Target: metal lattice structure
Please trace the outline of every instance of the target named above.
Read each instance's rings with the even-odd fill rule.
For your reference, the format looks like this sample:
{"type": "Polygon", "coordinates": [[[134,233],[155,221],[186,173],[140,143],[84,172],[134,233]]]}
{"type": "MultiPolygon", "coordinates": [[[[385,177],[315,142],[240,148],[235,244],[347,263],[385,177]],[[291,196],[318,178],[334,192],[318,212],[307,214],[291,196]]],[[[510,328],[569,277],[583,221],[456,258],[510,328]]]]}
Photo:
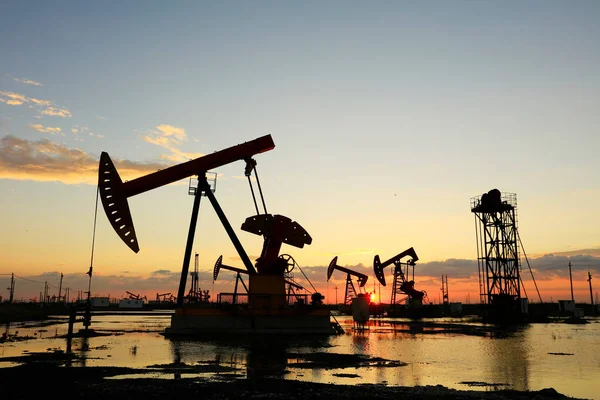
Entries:
{"type": "Polygon", "coordinates": [[[516,193],[502,193],[495,188],[479,197],[471,198],[471,210],[475,216],[480,295],[480,301],[491,305],[513,303],[521,299],[520,261],[518,243],[517,218],[516,208],[517,208],[516,193]]]}
{"type": "MultiPolygon", "coordinates": [[[[405,276],[402,270],[402,264],[399,262],[395,263],[394,274],[391,296],[390,305],[393,308],[401,304],[402,301],[406,299],[407,294],[402,291],[401,288],[402,283],[406,281],[405,276]]],[[[407,269],[407,276],[408,274],[408,264],[405,264],[407,269]]]]}
{"type": "Polygon", "coordinates": [[[442,294],[442,301],[444,305],[450,304],[449,303],[448,284],[448,279],[447,275],[442,275],[442,284],[441,288],[442,294]]]}
{"type": "Polygon", "coordinates": [[[349,274],[347,276],[346,283],[345,296],[344,301],[344,305],[351,305],[352,303],[352,299],[356,297],[357,297],[358,294],[355,288],[351,278],[349,274]]]}

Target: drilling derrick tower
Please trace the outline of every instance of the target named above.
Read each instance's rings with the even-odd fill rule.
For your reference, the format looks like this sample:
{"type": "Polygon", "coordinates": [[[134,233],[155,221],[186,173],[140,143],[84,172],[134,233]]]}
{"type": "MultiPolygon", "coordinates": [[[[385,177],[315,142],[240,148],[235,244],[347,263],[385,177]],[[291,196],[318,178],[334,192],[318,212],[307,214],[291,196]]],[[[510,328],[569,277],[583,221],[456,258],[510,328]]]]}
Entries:
{"type": "Polygon", "coordinates": [[[516,193],[502,193],[497,189],[493,189],[481,196],[471,198],[471,211],[475,216],[478,267],[481,303],[486,304],[487,316],[494,319],[503,318],[513,318],[520,315],[522,307],[520,265],[518,246],[517,215],[517,209],[516,193]]]}

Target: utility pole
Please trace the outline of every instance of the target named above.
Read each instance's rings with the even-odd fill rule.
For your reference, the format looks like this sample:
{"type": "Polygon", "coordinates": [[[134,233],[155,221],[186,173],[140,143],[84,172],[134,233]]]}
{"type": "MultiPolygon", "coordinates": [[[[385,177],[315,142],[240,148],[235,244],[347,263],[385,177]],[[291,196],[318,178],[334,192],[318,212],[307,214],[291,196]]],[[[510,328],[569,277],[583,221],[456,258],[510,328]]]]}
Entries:
{"type": "Polygon", "coordinates": [[[569,267],[570,280],[571,298],[574,303],[573,283],[572,280],[572,265],[570,261],[568,265],[569,267]]]}
{"type": "Polygon", "coordinates": [[[336,293],[336,306],[338,303],[338,299],[337,295],[338,291],[338,287],[336,285],[335,289],[336,293]]]}
{"type": "Polygon", "coordinates": [[[9,289],[8,287],[9,293],[9,303],[13,303],[14,299],[14,290],[15,286],[14,273],[12,273],[11,276],[11,281],[9,289]]]}
{"type": "Polygon", "coordinates": [[[592,282],[592,277],[590,271],[588,271],[588,278],[590,293],[590,298],[591,304],[593,307],[594,303],[593,294],[592,285],[591,280],[592,282]]]}
{"type": "Polygon", "coordinates": [[[63,277],[63,273],[61,273],[59,286],[58,301],[59,302],[61,302],[62,288],[63,277]]]}
{"type": "Polygon", "coordinates": [[[48,289],[49,287],[47,281],[45,281],[44,294],[44,303],[47,303],[48,301],[48,289]]]}

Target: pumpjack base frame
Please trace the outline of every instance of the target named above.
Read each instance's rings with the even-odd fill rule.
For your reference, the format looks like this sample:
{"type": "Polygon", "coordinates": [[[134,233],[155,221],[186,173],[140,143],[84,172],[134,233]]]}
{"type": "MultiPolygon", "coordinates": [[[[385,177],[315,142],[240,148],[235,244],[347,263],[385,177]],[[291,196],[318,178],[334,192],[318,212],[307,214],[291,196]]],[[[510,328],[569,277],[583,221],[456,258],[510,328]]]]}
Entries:
{"type": "Polygon", "coordinates": [[[165,329],[164,335],[169,337],[178,336],[196,336],[216,334],[221,335],[265,334],[316,335],[335,335],[336,333],[331,321],[329,310],[325,308],[313,308],[309,306],[297,309],[293,308],[273,310],[265,309],[250,309],[239,306],[222,307],[208,305],[204,307],[188,307],[176,309],[175,314],[171,316],[171,326],[165,329]]]}

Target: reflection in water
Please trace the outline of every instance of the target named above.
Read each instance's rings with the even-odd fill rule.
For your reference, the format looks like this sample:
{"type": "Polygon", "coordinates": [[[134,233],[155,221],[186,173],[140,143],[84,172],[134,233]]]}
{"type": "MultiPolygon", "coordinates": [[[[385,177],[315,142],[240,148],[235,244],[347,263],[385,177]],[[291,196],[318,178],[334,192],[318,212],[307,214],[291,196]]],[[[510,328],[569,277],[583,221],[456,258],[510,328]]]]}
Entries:
{"type": "Polygon", "coordinates": [[[357,354],[370,355],[369,350],[369,346],[370,336],[362,331],[357,331],[352,333],[352,348],[354,353],[357,354]]]}
{"type": "Polygon", "coordinates": [[[171,346],[171,350],[173,355],[173,362],[176,366],[177,365],[181,364],[182,357],[181,352],[182,346],[180,341],[172,341],[170,342],[171,346]]]}
{"type": "Polygon", "coordinates": [[[493,335],[492,339],[488,345],[492,360],[488,364],[491,368],[491,374],[496,379],[494,383],[509,385],[511,389],[523,391],[529,390],[529,348],[527,330],[516,328],[505,328],[496,335],[493,335]]]}
{"type": "Polygon", "coordinates": [[[75,351],[79,351],[79,356],[74,358],[67,358],[65,361],[65,366],[69,367],[72,366],[80,366],[84,367],[87,365],[88,353],[90,352],[89,337],[85,336],[69,339],[67,337],[67,343],[70,339],[75,346],[75,351]]]}
{"type": "Polygon", "coordinates": [[[90,350],[89,338],[88,336],[84,336],[80,338],[77,342],[79,342],[80,358],[80,362],[81,366],[86,366],[87,363],[88,353],[90,350]]]}
{"type": "MultiPolygon", "coordinates": [[[[455,389],[482,390],[503,389],[499,384],[507,384],[518,390],[538,390],[551,387],[564,394],[580,398],[596,398],[600,379],[600,352],[590,350],[600,347],[600,318],[584,326],[561,324],[532,324],[519,330],[501,331],[495,326],[460,319],[410,321],[405,319],[371,319],[368,331],[354,332],[352,317],[338,317],[347,334],[315,339],[305,338],[270,338],[266,341],[253,341],[249,338],[198,340],[170,340],[159,334],[170,322],[169,317],[125,316],[97,316],[94,329],[99,332],[111,332],[110,336],[100,335],[88,338],[73,337],[73,351],[76,356],[71,364],[91,366],[121,366],[165,372],[172,379],[176,369],[182,378],[204,376],[208,378],[246,378],[259,379],[263,376],[279,376],[283,379],[328,383],[349,384],[365,383],[409,386],[420,385],[441,385],[455,389]],[[361,361],[364,356],[392,360],[401,364],[380,366],[361,361]],[[346,355],[362,356],[345,363],[346,355]],[[361,377],[348,377],[348,371],[361,377]],[[140,332],[141,327],[149,327],[148,331],[140,332]],[[473,387],[468,383],[481,384],[473,387]]],[[[65,339],[52,334],[36,335],[40,327],[46,327],[45,322],[29,322],[0,327],[0,334],[5,331],[10,340],[0,345],[0,363],[7,367],[6,357],[23,357],[26,362],[33,362],[31,355],[65,348],[65,339]]],[[[59,335],[67,334],[67,320],[57,325],[59,335]]]]}
{"type": "MultiPolygon", "coordinates": [[[[271,338],[267,341],[259,337],[247,337],[243,338],[219,339],[188,339],[182,340],[174,338],[169,339],[173,363],[180,364],[194,365],[200,363],[208,363],[228,367],[234,370],[245,369],[247,379],[256,380],[267,378],[282,378],[287,374],[290,359],[295,357],[293,353],[312,353],[327,346],[327,338],[271,338]]],[[[364,338],[363,345],[368,342],[368,338],[364,338]]],[[[316,368],[311,372],[319,374],[316,368]]]]}
{"type": "Polygon", "coordinates": [[[282,377],[286,372],[288,358],[286,345],[278,341],[274,341],[254,340],[248,349],[247,360],[247,378],[252,380],[261,379],[267,377],[282,377]]]}

